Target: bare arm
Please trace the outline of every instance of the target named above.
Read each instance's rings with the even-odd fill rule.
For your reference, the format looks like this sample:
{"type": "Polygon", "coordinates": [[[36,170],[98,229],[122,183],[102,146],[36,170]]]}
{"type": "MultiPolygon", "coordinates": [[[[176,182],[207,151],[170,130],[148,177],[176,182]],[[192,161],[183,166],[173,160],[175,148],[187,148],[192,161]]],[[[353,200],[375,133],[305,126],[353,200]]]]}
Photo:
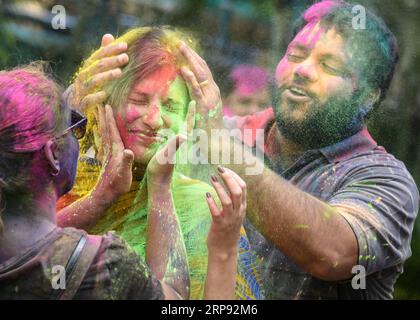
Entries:
{"type": "MultiPolygon", "coordinates": [[[[102,107],[98,111],[98,121],[103,147],[101,151],[104,160],[101,175],[95,188],[84,197],[58,212],[57,217],[57,224],[62,227],[73,227],[88,230],[101,218],[106,211],[120,195],[128,191],[131,185],[131,174],[132,154],[130,150],[125,150],[117,130],[112,128],[113,135],[110,135],[108,126],[114,126],[113,118],[107,119],[102,107]]],[[[101,106],[107,97],[106,91],[100,90],[104,84],[119,77],[121,73],[120,67],[124,66],[129,61],[126,52],[128,46],[124,43],[115,43],[112,35],[107,34],[103,36],[101,46],[83,66],[72,85],[68,89],[64,98],[71,107],[83,112],[89,107],[101,106]]]]}
{"type": "Polygon", "coordinates": [[[240,235],[240,231],[246,212],[246,184],[240,177],[230,170],[219,167],[219,177],[224,181],[227,191],[215,175],[212,176],[212,184],[216,191],[222,205],[222,209],[220,210],[211,195],[207,193],[207,200],[213,220],[212,225],[209,231],[207,240],[208,252],[208,270],[205,287],[205,292],[204,296],[206,300],[215,300],[220,299],[227,300],[231,300],[235,299],[235,291],[237,268],[238,242],[240,235]]]}
{"type": "Polygon", "coordinates": [[[104,108],[99,106],[97,112],[98,124],[101,138],[102,148],[104,152],[103,166],[101,172],[98,182],[94,189],[85,197],[69,206],[61,210],[57,214],[57,224],[62,227],[73,227],[81,229],[88,230],[104,215],[107,210],[119,196],[129,191],[132,181],[132,167],[134,156],[131,150],[125,149],[120,137],[113,113],[112,108],[108,105],[104,108]]]}

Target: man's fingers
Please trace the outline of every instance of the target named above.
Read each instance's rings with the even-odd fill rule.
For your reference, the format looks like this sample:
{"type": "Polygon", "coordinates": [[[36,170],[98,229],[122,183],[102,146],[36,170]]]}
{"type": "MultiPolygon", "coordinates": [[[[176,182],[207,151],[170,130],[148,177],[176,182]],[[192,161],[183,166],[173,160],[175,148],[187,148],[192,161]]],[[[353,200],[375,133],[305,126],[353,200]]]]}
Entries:
{"type": "Polygon", "coordinates": [[[123,42],[114,42],[102,48],[101,48],[94,53],[92,55],[88,60],[88,64],[105,57],[109,57],[118,55],[127,51],[128,48],[127,43],[123,42]]]}
{"type": "Polygon", "coordinates": [[[101,42],[101,47],[104,47],[110,44],[115,40],[112,34],[107,34],[103,35],[101,42]]]}
{"type": "Polygon", "coordinates": [[[197,101],[198,105],[202,105],[201,106],[205,104],[205,101],[203,93],[201,88],[193,72],[187,67],[181,67],[181,72],[187,84],[190,94],[193,99],[197,101]]]}
{"type": "Polygon", "coordinates": [[[242,189],[238,183],[233,177],[232,174],[220,166],[218,168],[219,175],[222,179],[231,197],[234,209],[239,209],[242,203],[242,189]]]}
{"type": "Polygon", "coordinates": [[[91,64],[89,67],[85,68],[78,74],[81,79],[86,79],[90,78],[95,75],[116,69],[122,67],[128,63],[129,59],[128,55],[125,53],[116,56],[103,58],[100,60],[91,64]]]}
{"type": "Polygon", "coordinates": [[[123,53],[116,56],[111,57],[107,57],[100,60],[100,62],[96,65],[96,69],[93,69],[94,73],[99,73],[114,69],[116,69],[120,67],[122,67],[128,63],[129,59],[128,55],[125,53],[123,53]]]}
{"type": "Polygon", "coordinates": [[[197,77],[198,81],[204,81],[211,78],[211,74],[208,74],[210,70],[208,68],[207,64],[204,59],[201,58],[196,52],[183,42],[181,40],[180,49],[181,53],[182,53],[189,63],[190,66],[197,77]]]}

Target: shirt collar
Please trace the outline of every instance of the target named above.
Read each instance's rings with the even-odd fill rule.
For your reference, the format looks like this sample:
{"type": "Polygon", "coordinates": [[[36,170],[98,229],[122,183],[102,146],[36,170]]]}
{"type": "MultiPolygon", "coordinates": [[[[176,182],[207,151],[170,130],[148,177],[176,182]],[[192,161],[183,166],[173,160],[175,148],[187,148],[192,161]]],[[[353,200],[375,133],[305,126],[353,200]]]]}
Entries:
{"type": "Polygon", "coordinates": [[[334,163],[346,160],[352,156],[357,153],[361,153],[370,151],[374,149],[378,146],[376,141],[372,138],[366,127],[365,127],[356,134],[337,143],[320,149],[319,150],[327,159],[330,163],[334,163]]]}

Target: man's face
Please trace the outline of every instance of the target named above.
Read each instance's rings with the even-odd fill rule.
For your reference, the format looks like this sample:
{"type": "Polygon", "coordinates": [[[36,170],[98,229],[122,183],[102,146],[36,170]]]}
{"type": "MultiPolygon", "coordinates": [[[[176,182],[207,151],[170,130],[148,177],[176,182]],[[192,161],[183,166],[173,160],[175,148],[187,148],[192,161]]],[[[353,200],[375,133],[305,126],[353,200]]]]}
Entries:
{"type": "Polygon", "coordinates": [[[126,105],[116,115],[118,128],[125,147],[132,150],[134,154],[135,162],[142,164],[147,164],[162,144],[169,138],[168,133],[176,134],[179,132],[184,120],[189,98],[188,90],[184,81],[177,73],[175,69],[170,67],[162,67],[144,79],[135,84],[129,93],[126,105]]]}
{"type": "Polygon", "coordinates": [[[340,141],[350,131],[357,131],[361,125],[359,117],[359,100],[356,93],[357,89],[354,73],[350,66],[350,57],[345,48],[345,43],[342,37],[333,29],[326,30],[318,23],[309,23],[301,30],[289,45],[286,54],[279,63],[276,70],[277,98],[275,109],[277,123],[281,132],[287,137],[307,148],[317,148],[340,141]]]}

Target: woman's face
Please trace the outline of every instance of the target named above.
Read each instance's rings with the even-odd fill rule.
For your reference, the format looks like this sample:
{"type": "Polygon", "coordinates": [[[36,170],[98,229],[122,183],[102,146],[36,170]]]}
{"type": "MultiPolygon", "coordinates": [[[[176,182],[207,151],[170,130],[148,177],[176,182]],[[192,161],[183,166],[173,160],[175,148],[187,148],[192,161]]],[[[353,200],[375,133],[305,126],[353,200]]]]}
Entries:
{"type": "Polygon", "coordinates": [[[165,142],[168,138],[170,133],[178,134],[185,117],[189,98],[188,90],[184,81],[175,68],[168,66],[164,66],[151,74],[146,78],[135,83],[129,94],[125,105],[116,114],[117,123],[121,137],[125,147],[132,150],[134,154],[135,162],[142,164],[147,164],[156,152],[161,144],[165,142]]]}

